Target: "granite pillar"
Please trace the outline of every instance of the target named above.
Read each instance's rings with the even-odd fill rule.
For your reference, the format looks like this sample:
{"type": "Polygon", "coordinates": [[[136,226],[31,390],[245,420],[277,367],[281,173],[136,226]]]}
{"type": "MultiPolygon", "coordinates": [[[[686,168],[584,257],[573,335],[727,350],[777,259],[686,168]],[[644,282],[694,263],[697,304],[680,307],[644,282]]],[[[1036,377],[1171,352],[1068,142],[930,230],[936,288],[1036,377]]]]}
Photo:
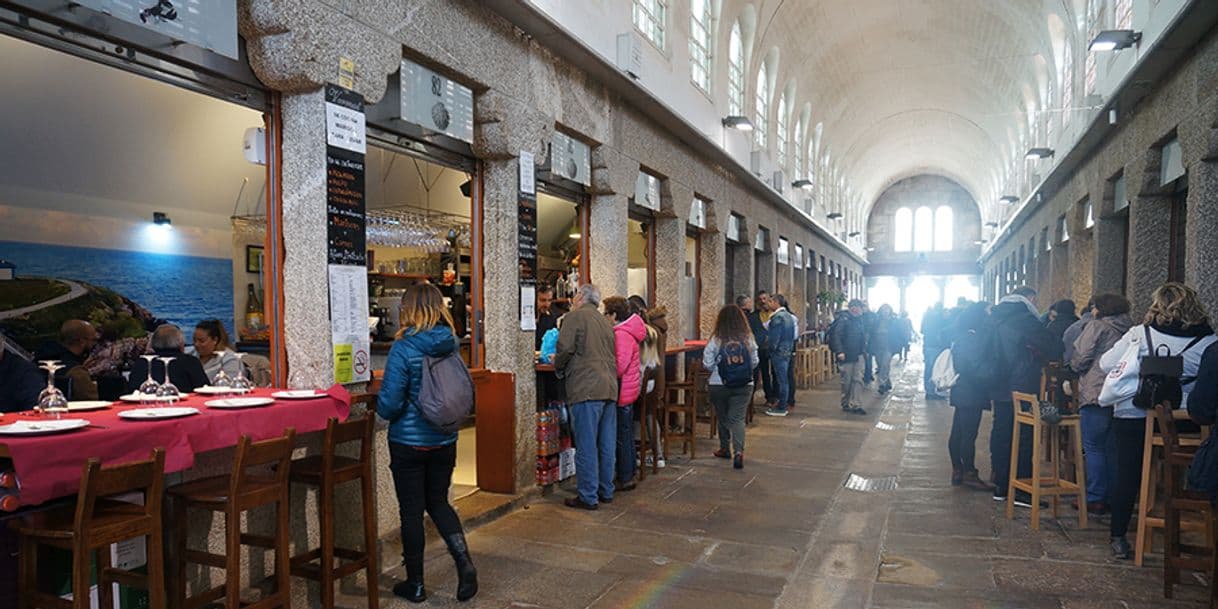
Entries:
{"type": "MultiPolygon", "coordinates": [[[[1218,314],[1218,282],[1213,279],[1214,268],[1218,268],[1218,150],[1212,158],[1195,163],[1189,173],[1189,187],[1187,203],[1186,237],[1187,249],[1185,265],[1187,283],[1195,288],[1211,316],[1218,314]]],[[[1218,141],[1218,130],[1214,130],[1214,139],[1218,141]]]]}
{"type": "Polygon", "coordinates": [[[1170,257],[1171,231],[1170,221],[1172,202],[1171,196],[1159,186],[1159,151],[1155,150],[1146,154],[1146,165],[1141,175],[1140,187],[1132,201],[1129,212],[1129,233],[1126,295],[1132,306],[1133,319],[1139,319],[1149,307],[1153,291],[1168,280],[1168,261],[1170,257]]]}
{"type": "MultiPolygon", "coordinates": [[[[590,223],[588,239],[590,279],[605,295],[624,294],[627,290],[628,248],[627,243],[628,198],[632,193],[639,168],[638,163],[605,146],[593,148],[590,223]]],[[[675,327],[670,319],[670,327],[675,327]]]]}

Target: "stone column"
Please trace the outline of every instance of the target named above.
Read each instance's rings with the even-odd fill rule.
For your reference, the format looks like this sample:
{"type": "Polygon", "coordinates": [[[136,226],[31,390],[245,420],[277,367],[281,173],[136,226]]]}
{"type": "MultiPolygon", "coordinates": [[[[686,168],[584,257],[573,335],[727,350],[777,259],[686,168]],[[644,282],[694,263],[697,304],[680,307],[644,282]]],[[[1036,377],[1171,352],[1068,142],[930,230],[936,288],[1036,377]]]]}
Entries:
{"type": "Polygon", "coordinates": [[[1066,291],[1062,297],[1071,299],[1078,305],[1084,305],[1093,293],[1093,274],[1086,271],[1094,267],[1096,242],[1095,233],[1096,228],[1094,226],[1091,230],[1079,232],[1071,242],[1069,268],[1069,278],[1066,291]]]}
{"type": "Polygon", "coordinates": [[[1133,197],[1129,212],[1129,233],[1126,296],[1131,302],[1133,319],[1139,319],[1150,306],[1152,292],[1167,280],[1170,249],[1170,219],[1172,202],[1169,194],[1163,192],[1159,184],[1160,159],[1158,150],[1147,151],[1144,172],[1131,171],[1130,175],[1142,177],[1135,197],[1133,197]]]}
{"type": "Polygon", "coordinates": [[[686,225],[690,204],[694,190],[667,178],[661,184],[661,212],[655,214],[655,259],[652,263],[655,271],[655,294],[650,295],[654,305],[667,307],[670,331],[668,335],[668,348],[682,345],[685,337],[686,304],[681,294],[681,283],[684,277],[686,225]]]}
{"type": "Polygon", "coordinates": [[[590,221],[589,242],[589,265],[592,282],[606,295],[627,293],[628,248],[627,241],[628,197],[632,195],[639,168],[638,163],[622,155],[608,146],[602,145],[594,148],[592,155],[592,176],[590,221]]]}
{"type": "Polygon", "coordinates": [[[533,151],[536,160],[542,160],[553,125],[552,120],[513,99],[492,90],[479,95],[475,101],[475,121],[474,152],[482,161],[482,234],[484,342],[487,368],[494,371],[509,372],[515,374],[516,414],[515,466],[517,487],[521,492],[535,484],[536,439],[536,376],[534,368],[534,332],[520,329],[520,288],[516,262],[518,258],[519,154],[523,151],[533,151]]]}
{"type": "Polygon", "coordinates": [[[1127,218],[1123,216],[1107,216],[1098,219],[1094,230],[1092,269],[1093,280],[1092,287],[1093,294],[1110,293],[1122,293],[1125,280],[1125,269],[1120,262],[1125,259],[1127,243],[1125,237],[1127,218]]]}
{"type": "Polygon", "coordinates": [[[741,219],[741,229],[740,242],[732,245],[731,260],[733,267],[733,286],[738,295],[742,294],[755,297],[757,290],[756,278],[754,276],[754,251],[752,245],[752,235],[750,229],[755,230],[755,228],[749,226],[747,220],[741,219]]]}
{"type": "Polygon", "coordinates": [[[1218,268],[1218,128],[1211,131],[1210,150],[1205,159],[1193,164],[1189,172],[1189,187],[1187,203],[1186,236],[1187,243],[1186,264],[1186,277],[1189,285],[1197,289],[1202,300],[1211,316],[1218,315],[1218,283],[1213,278],[1213,269],[1218,268]]]}
{"type": "Polygon", "coordinates": [[[704,340],[712,334],[716,315],[723,304],[735,295],[726,294],[726,240],[725,236],[726,222],[721,229],[709,223],[707,227],[714,229],[700,234],[699,260],[700,302],[700,335],[704,340]]]}

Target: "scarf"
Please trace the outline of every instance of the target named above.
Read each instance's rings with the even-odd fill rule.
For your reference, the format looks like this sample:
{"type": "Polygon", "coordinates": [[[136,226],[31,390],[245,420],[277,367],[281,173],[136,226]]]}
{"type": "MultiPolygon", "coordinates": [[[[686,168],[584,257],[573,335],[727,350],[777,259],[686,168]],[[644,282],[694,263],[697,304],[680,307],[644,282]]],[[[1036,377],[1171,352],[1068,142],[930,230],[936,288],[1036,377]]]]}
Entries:
{"type": "Polygon", "coordinates": [[[1019,303],[1024,305],[1034,317],[1039,317],[1040,314],[1036,307],[1024,296],[1016,294],[1011,294],[1001,299],[999,304],[1006,303],[1019,303]]]}

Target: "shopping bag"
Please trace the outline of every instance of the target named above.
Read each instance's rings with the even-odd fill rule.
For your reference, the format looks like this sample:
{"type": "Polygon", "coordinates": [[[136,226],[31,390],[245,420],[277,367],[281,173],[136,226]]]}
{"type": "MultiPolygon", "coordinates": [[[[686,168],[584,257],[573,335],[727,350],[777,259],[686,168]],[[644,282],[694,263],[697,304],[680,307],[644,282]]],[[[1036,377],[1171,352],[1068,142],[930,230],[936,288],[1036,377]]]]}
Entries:
{"type": "Polygon", "coordinates": [[[1141,341],[1139,337],[1134,337],[1131,341],[1117,364],[1105,378],[1103,386],[1098,399],[1099,404],[1105,406],[1112,406],[1131,399],[1137,394],[1140,380],[1141,341]]]}

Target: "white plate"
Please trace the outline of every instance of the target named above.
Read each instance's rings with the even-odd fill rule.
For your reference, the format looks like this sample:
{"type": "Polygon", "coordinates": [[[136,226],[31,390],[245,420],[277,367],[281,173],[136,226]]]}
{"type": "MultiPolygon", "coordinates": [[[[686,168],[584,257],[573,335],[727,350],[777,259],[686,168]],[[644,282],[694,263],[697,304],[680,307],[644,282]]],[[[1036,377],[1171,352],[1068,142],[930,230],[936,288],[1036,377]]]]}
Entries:
{"type": "Polygon", "coordinates": [[[89,422],[83,419],[60,419],[56,420],[29,421],[23,420],[6,425],[0,426],[0,434],[11,435],[37,435],[59,433],[87,427],[89,422]]]}
{"type": "Polygon", "coordinates": [[[244,394],[252,390],[237,390],[227,387],[202,386],[195,389],[194,393],[206,395],[244,394]]]}
{"type": "Polygon", "coordinates": [[[191,407],[159,407],[157,408],[148,408],[128,410],[118,413],[119,418],[138,420],[153,420],[180,417],[199,414],[198,409],[191,407]]]}
{"type": "MultiPolygon", "coordinates": [[[[132,394],[124,395],[119,398],[121,401],[129,403],[141,403],[146,400],[153,401],[158,401],[165,402],[172,401],[171,398],[166,397],[146,396],[142,394],[134,393],[132,394]]],[[[172,398],[175,399],[182,399],[182,397],[172,398]]]]}
{"type": "Polygon", "coordinates": [[[109,408],[112,402],[102,401],[70,401],[68,405],[68,411],[84,411],[99,410],[109,408]]]}
{"type": "Polygon", "coordinates": [[[219,399],[204,402],[210,408],[226,408],[230,409],[256,407],[269,405],[274,403],[273,399],[265,397],[239,397],[235,398],[219,399]]]}
{"type": "Polygon", "coordinates": [[[285,391],[278,391],[271,394],[274,399],[313,399],[327,396],[327,394],[313,390],[287,390],[285,391]]]}

